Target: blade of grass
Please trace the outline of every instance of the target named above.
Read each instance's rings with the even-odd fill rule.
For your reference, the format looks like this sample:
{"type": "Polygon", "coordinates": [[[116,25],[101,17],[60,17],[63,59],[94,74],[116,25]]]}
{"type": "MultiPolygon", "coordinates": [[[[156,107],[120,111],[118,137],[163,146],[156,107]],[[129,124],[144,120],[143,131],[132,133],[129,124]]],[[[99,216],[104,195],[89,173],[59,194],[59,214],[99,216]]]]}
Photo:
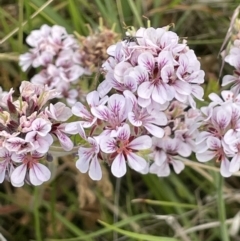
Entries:
{"type": "Polygon", "coordinates": [[[138,27],[144,26],[141,18],[142,12],[142,10],[141,9],[137,9],[136,6],[136,5],[133,0],[128,0],[128,3],[133,13],[133,14],[136,19],[138,25],[139,25],[138,27]]]}
{"type": "Polygon", "coordinates": [[[115,226],[111,225],[99,220],[98,222],[104,226],[128,237],[133,238],[138,240],[155,241],[176,241],[178,240],[174,238],[162,237],[156,236],[144,234],[139,234],[132,232],[120,229],[115,226]]]}
{"type": "Polygon", "coordinates": [[[29,30],[34,28],[32,26],[31,16],[31,12],[32,14],[31,8],[27,1],[23,1],[24,5],[25,14],[27,21],[27,23],[28,27],[27,27],[29,30]]]}
{"type": "MultiPolygon", "coordinates": [[[[40,15],[43,17],[48,21],[53,24],[57,24],[61,26],[65,27],[68,32],[73,32],[73,29],[62,16],[57,13],[53,7],[50,7],[50,5],[47,5],[40,13],[40,15]]],[[[32,7],[36,10],[40,8],[44,5],[44,1],[40,0],[33,0],[29,2],[30,6],[32,7]]]]}
{"type": "MultiPolygon", "coordinates": [[[[75,225],[64,217],[64,216],[57,212],[55,212],[53,211],[56,218],[65,225],[65,227],[69,229],[72,233],[80,237],[85,235],[86,237],[86,234],[75,225]]],[[[46,202],[43,203],[43,204],[48,210],[52,211],[51,208],[51,206],[46,202]]],[[[90,237],[85,239],[87,241],[93,241],[90,237]]]]}
{"type": "MultiPolygon", "coordinates": [[[[102,229],[83,236],[74,238],[66,239],[47,239],[44,241],[76,241],[85,240],[88,238],[95,238],[107,233],[111,232],[112,230],[106,227],[102,229]]],[[[122,227],[128,225],[130,223],[138,221],[142,219],[148,218],[152,216],[153,215],[148,213],[145,213],[141,214],[130,217],[127,219],[120,221],[113,226],[118,227],[122,227]]]]}
{"type": "Polygon", "coordinates": [[[163,206],[167,206],[180,207],[190,209],[194,209],[198,207],[197,205],[181,203],[165,201],[154,200],[146,199],[134,199],[130,202],[135,203],[144,203],[152,205],[163,206]]]}
{"type": "Polygon", "coordinates": [[[76,0],[70,0],[72,1],[68,1],[68,11],[70,15],[70,16],[71,21],[72,19],[73,25],[74,30],[82,34],[87,34],[87,28],[86,30],[85,25],[86,23],[84,22],[83,15],[81,14],[79,14],[79,10],[77,6],[76,0]]]}

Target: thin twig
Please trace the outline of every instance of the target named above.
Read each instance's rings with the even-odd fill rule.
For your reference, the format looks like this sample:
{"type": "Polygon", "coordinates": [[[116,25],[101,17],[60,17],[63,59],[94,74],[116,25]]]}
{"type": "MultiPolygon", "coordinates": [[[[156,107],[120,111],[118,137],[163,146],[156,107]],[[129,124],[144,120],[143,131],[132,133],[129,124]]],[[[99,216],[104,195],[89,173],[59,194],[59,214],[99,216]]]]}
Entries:
{"type": "Polygon", "coordinates": [[[189,238],[184,230],[175,217],[171,215],[155,215],[156,218],[161,220],[165,220],[170,227],[175,231],[175,235],[181,237],[183,241],[191,241],[191,239],[189,238]]]}
{"type": "MultiPolygon", "coordinates": [[[[212,222],[199,225],[192,227],[183,231],[187,234],[202,230],[209,229],[217,227],[221,226],[220,225],[220,221],[214,221],[216,222],[212,222]]],[[[232,224],[232,223],[234,220],[234,218],[232,218],[227,220],[226,219],[225,224],[232,224]]],[[[180,235],[176,235],[175,237],[178,238],[176,237],[180,237],[180,235]]]]}
{"type": "Polygon", "coordinates": [[[19,55],[14,53],[0,53],[0,60],[7,60],[14,61],[18,62],[19,60],[19,55]]]}

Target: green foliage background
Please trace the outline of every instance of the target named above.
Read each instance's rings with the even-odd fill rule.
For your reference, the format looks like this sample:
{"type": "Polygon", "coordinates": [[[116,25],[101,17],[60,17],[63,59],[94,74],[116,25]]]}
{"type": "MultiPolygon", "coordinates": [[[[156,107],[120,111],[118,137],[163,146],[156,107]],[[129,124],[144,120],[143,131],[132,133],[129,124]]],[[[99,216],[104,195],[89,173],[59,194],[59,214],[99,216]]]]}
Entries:
{"type": "MultiPolygon", "coordinates": [[[[239,232],[232,232],[233,225],[237,223],[239,208],[239,191],[240,181],[238,177],[231,177],[223,183],[218,174],[218,169],[209,166],[196,163],[193,156],[185,169],[180,175],[171,174],[168,178],[159,178],[154,175],[141,175],[129,170],[126,176],[120,180],[109,175],[101,185],[87,181],[87,177],[83,175],[76,180],[76,173],[73,159],[64,159],[60,160],[61,165],[51,166],[56,173],[55,179],[40,187],[32,187],[27,185],[22,188],[14,189],[7,181],[0,186],[0,232],[8,241],[21,240],[71,241],[84,240],[90,241],[95,240],[103,241],[107,240],[172,241],[178,240],[187,241],[215,241],[240,240],[239,232]],[[106,195],[108,185],[113,185],[114,189],[110,195],[106,195]]],[[[221,62],[217,57],[222,43],[230,24],[230,19],[234,10],[239,5],[239,1],[172,0],[87,0],[30,0],[8,1],[0,0],[0,85],[6,90],[20,85],[21,81],[27,79],[27,75],[21,72],[18,66],[18,55],[25,52],[28,48],[25,42],[25,38],[33,29],[37,29],[43,24],[64,26],[69,33],[76,32],[81,35],[87,36],[89,32],[87,24],[94,30],[99,27],[99,17],[103,20],[104,26],[115,29],[121,39],[125,34],[124,26],[146,27],[148,18],[153,28],[161,27],[172,23],[176,24],[173,29],[180,37],[188,37],[188,43],[200,58],[203,68],[206,72],[206,81],[205,85],[206,97],[211,92],[219,92],[219,73],[221,62]]],[[[231,68],[225,67],[223,73],[232,72],[231,68]]]]}

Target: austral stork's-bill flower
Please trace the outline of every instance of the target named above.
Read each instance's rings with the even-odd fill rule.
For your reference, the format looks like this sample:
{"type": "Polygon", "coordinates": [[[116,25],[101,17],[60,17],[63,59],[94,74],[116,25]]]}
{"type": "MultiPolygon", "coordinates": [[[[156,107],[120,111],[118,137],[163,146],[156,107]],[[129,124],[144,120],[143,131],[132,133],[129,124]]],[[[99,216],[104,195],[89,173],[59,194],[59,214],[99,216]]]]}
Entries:
{"type": "Polygon", "coordinates": [[[130,134],[130,127],[126,124],[118,129],[118,132],[115,138],[107,137],[103,137],[100,141],[100,146],[101,150],[105,153],[111,153],[112,159],[111,170],[114,176],[121,177],[126,174],[126,161],[129,166],[133,169],[137,171],[141,171],[145,169],[147,165],[147,163],[145,159],[135,153],[136,151],[141,150],[149,149],[152,145],[152,141],[150,137],[146,135],[141,136],[136,138],[132,138],[130,134]]]}

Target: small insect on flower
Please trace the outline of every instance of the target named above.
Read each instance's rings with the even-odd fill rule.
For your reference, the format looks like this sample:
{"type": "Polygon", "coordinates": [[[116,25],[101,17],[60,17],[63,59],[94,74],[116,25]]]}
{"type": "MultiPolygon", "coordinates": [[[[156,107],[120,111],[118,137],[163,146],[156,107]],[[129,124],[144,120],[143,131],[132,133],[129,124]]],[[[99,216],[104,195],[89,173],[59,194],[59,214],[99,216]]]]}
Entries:
{"type": "Polygon", "coordinates": [[[136,42],[137,44],[137,38],[142,38],[140,37],[127,35],[125,36],[124,36],[122,40],[125,41],[127,42],[125,43],[136,42]]]}

